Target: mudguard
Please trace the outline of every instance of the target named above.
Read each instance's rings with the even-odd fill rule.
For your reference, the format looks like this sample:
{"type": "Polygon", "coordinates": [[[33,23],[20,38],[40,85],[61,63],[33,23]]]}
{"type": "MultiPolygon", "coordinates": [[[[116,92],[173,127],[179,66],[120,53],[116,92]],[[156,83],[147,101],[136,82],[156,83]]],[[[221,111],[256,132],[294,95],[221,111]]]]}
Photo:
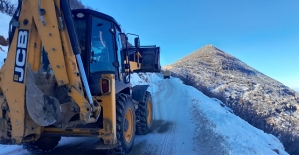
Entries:
{"type": "Polygon", "coordinates": [[[132,99],[139,102],[142,102],[148,87],[150,86],[148,85],[137,85],[133,87],[132,90],[132,99]]]}

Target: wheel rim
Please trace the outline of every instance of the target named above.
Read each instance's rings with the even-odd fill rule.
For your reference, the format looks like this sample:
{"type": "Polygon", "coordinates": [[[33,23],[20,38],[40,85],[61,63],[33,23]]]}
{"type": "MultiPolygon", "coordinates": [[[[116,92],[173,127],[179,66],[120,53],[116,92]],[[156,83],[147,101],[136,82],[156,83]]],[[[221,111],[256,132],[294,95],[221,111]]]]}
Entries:
{"type": "Polygon", "coordinates": [[[150,100],[147,107],[147,121],[148,125],[151,124],[152,118],[152,103],[150,100]]]}
{"type": "Polygon", "coordinates": [[[128,142],[130,142],[132,138],[133,134],[133,113],[132,109],[128,109],[125,116],[124,128],[124,132],[125,140],[128,142]]]}

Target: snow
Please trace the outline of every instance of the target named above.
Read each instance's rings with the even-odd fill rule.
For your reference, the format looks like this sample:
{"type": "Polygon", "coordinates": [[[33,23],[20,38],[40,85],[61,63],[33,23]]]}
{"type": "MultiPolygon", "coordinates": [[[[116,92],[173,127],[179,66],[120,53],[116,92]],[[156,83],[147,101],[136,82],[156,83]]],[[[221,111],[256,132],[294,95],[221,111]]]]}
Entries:
{"type": "MultiPolygon", "coordinates": [[[[189,107],[194,108],[205,116],[206,116],[207,122],[211,125],[213,130],[222,137],[224,137],[224,141],[221,143],[229,150],[229,154],[235,155],[242,154],[249,154],[247,155],[256,154],[276,154],[274,150],[279,152],[279,154],[288,154],[284,151],[284,147],[276,137],[270,134],[264,133],[263,131],[256,128],[252,126],[237,116],[233,114],[231,109],[225,106],[222,102],[217,99],[207,97],[201,92],[192,87],[184,85],[179,79],[173,78],[169,80],[173,85],[178,86],[181,91],[187,92],[188,96],[184,96],[189,107]]],[[[159,85],[157,85],[162,79],[156,74],[148,74],[147,77],[139,78],[136,73],[132,82],[136,84],[150,84],[150,89],[155,90],[151,92],[154,93],[158,91],[159,85]],[[150,79],[148,83],[141,79],[146,79],[146,78],[150,79]]],[[[183,96],[171,96],[173,98],[177,100],[183,96]]],[[[191,149],[189,152],[183,152],[186,154],[193,154],[191,149]]],[[[180,154],[179,152],[174,154],[180,154]]]]}
{"type": "Polygon", "coordinates": [[[147,73],[141,74],[136,74],[136,73],[131,75],[131,85],[132,87],[136,85],[149,85],[148,91],[152,93],[150,94],[153,94],[159,91],[160,91],[159,82],[163,79],[156,74],[147,73]]]}
{"type": "MultiPolygon", "coordinates": [[[[7,15],[0,12],[0,35],[2,35],[6,38],[8,38],[8,33],[9,23],[11,19],[11,17],[7,15]]],[[[4,58],[6,58],[8,49],[8,46],[1,46],[0,44],[0,46],[5,52],[0,51],[0,67],[2,66],[4,62],[4,58]]]]}
{"type": "Polygon", "coordinates": [[[265,133],[261,130],[255,128],[240,118],[231,113],[224,108],[219,105],[220,100],[215,100],[207,97],[200,92],[198,92],[195,90],[191,90],[192,95],[196,102],[194,103],[199,110],[203,112],[212,123],[216,126],[215,130],[226,138],[226,140],[230,147],[230,153],[233,154],[274,154],[273,150],[279,148],[280,152],[284,150],[282,145],[277,138],[271,135],[265,133]]]}
{"type": "MultiPolygon", "coordinates": [[[[209,98],[194,88],[183,84],[179,79],[175,78],[167,79],[163,79],[161,74],[153,74],[133,74],[131,80],[132,86],[137,85],[151,85],[148,89],[152,95],[154,111],[154,115],[153,124],[150,132],[146,135],[136,135],[134,145],[130,154],[175,154],[179,155],[184,154],[205,154],[254,155],[252,154],[261,155],[276,154],[277,151],[281,155],[286,155],[284,148],[277,138],[272,135],[264,133],[262,130],[255,128],[237,116],[235,116],[230,108],[224,106],[222,102],[217,99],[209,98]]],[[[57,148],[51,151],[54,154],[63,154],[67,152],[71,154],[84,154],[84,152],[94,153],[99,150],[94,150],[92,145],[96,144],[96,139],[82,138],[72,137],[74,138],[63,138],[57,148]]],[[[13,155],[17,154],[22,155],[28,155],[27,151],[23,150],[21,146],[10,146],[0,145],[0,154],[13,155]]]]}

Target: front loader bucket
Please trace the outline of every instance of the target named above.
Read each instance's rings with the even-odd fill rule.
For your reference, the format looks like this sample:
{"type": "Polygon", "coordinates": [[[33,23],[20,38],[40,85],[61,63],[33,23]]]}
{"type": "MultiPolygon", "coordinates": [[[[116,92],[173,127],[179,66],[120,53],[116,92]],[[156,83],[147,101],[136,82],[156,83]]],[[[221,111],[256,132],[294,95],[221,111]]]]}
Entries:
{"type": "Polygon", "coordinates": [[[30,116],[34,122],[41,126],[47,126],[53,124],[57,121],[61,114],[61,107],[59,101],[54,97],[46,95],[36,86],[35,79],[35,74],[40,74],[38,73],[34,73],[31,68],[30,66],[27,67],[26,82],[26,107],[28,112],[30,116]]]}
{"type": "Polygon", "coordinates": [[[160,60],[160,47],[155,47],[148,46],[150,47],[142,47],[138,49],[142,57],[141,60],[141,69],[137,70],[134,70],[134,72],[159,72],[161,71],[160,60]]]}

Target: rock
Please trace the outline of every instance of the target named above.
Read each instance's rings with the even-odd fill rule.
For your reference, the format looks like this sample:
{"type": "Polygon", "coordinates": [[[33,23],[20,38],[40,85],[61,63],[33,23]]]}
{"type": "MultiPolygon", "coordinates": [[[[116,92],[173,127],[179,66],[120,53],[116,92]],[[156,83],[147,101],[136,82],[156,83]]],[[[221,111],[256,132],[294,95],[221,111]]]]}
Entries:
{"type": "Polygon", "coordinates": [[[273,151],[277,153],[278,154],[279,154],[279,150],[277,149],[273,149],[273,151]]]}

